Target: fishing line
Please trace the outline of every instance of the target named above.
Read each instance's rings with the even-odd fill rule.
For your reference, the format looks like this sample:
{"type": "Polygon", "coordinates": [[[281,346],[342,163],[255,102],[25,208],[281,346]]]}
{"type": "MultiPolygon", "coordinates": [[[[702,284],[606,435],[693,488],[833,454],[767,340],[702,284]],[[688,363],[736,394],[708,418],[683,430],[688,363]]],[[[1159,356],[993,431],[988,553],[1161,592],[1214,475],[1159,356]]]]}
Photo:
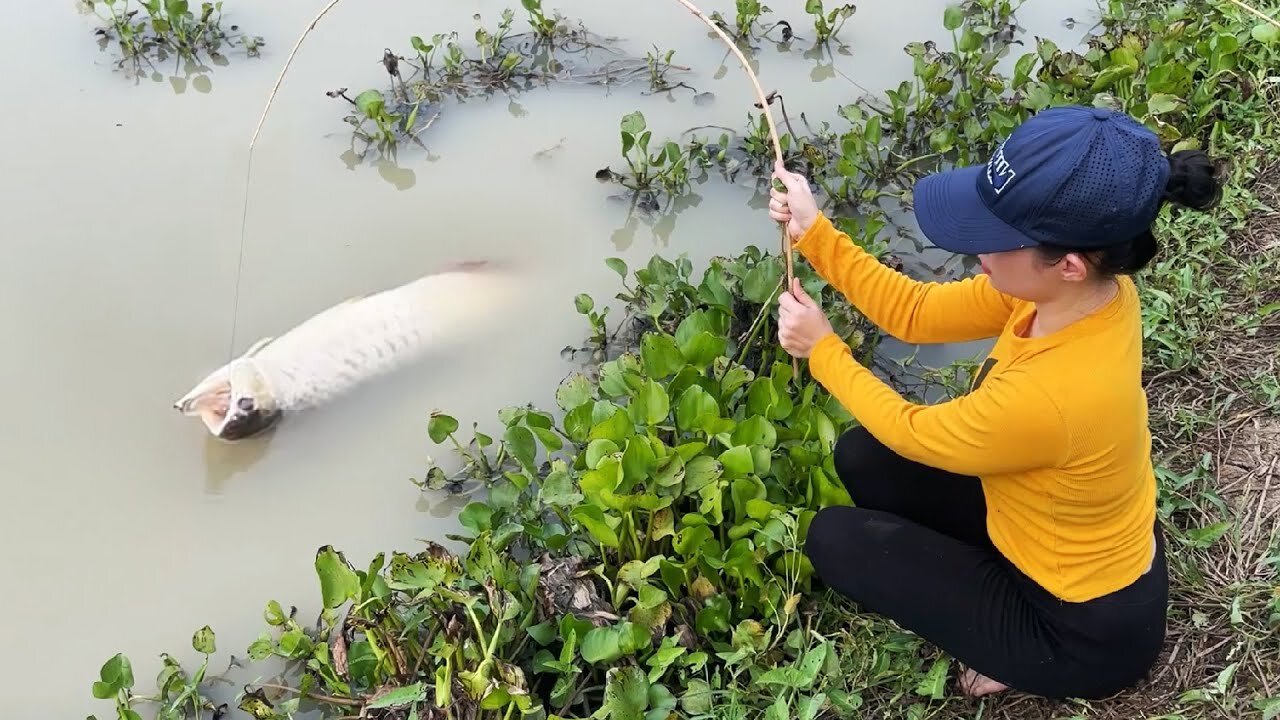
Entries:
{"type": "Polygon", "coordinates": [[[228,353],[228,361],[234,358],[235,339],[238,323],[238,315],[246,242],[247,217],[249,204],[249,192],[255,146],[275,97],[292,62],[304,40],[328,12],[342,0],[331,0],[315,17],[301,34],[291,50],[268,98],[249,144],[244,189],[239,254],[233,300],[233,314],[228,353]]]}

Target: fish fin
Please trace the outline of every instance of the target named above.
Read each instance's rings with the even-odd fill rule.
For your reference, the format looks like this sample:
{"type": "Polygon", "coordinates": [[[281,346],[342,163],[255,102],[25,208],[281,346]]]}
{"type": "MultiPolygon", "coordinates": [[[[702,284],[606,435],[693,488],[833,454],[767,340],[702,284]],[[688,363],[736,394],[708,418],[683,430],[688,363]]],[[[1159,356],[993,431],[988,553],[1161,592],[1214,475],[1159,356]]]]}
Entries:
{"type": "Polygon", "coordinates": [[[272,342],[275,338],[271,336],[267,336],[255,341],[242,355],[243,358],[248,358],[255,355],[272,342]]]}

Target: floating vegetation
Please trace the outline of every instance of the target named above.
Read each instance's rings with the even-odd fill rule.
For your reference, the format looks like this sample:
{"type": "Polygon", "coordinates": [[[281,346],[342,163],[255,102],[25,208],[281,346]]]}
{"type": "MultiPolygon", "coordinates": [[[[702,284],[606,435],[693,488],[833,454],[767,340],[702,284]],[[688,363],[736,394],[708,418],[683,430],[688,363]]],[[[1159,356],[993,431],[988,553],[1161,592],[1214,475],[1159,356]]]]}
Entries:
{"type": "MultiPolygon", "coordinates": [[[[155,695],[139,695],[134,692],[135,681],[131,661],[124,655],[119,653],[107,660],[101,667],[98,680],[93,683],[92,692],[95,698],[114,701],[117,720],[142,720],[142,716],[133,707],[137,705],[154,704],[157,708],[155,717],[161,720],[203,719],[207,717],[218,720],[229,710],[225,703],[217,704],[205,695],[208,666],[210,656],[216,652],[216,638],[212,629],[206,626],[193,633],[191,644],[193,649],[205,656],[194,674],[189,675],[175,658],[167,653],[161,655],[162,667],[155,681],[156,691],[155,695]]],[[[95,716],[89,716],[89,720],[96,720],[95,716]]]]}
{"type": "Polygon", "coordinates": [[[215,63],[225,62],[224,48],[242,46],[248,56],[257,57],[265,41],[260,37],[243,34],[237,25],[223,28],[223,2],[204,2],[195,7],[187,0],[82,0],[82,4],[92,11],[108,25],[95,30],[104,47],[113,41],[118,43],[122,52],[121,65],[128,61],[141,62],[164,61],[173,56],[187,60],[199,60],[203,54],[215,63]]]}
{"type": "MultiPolygon", "coordinates": [[[[768,25],[762,19],[773,11],[758,0],[735,0],[734,22],[730,23],[720,11],[712,11],[708,18],[738,42],[748,46],[755,37],[771,37],[774,31],[779,31],[783,43],[788,43],[797,38],[794,25],[786,19],[780,19],[768,25]]],[[[815,35],[814,48],[828,45],[838,34],[848,19],[856,13],[856,6],[852,3],[842,3],[827,9],[821,0],[805,0],[804,12],[809,15],[815,35]]]]}
{"type": "MultiPolygon", "coordinates": [[[[1149,22],[1134,24],[1130,7],[1114,2],[1103,18],[1103,31],[1090,37],[1086,53],[1063,51],[1050,40],[1037,38],[1034,50],[1019,55],[1009,76],[995,68],[1020,43],[1015,15],[1023,0],[965,0],[944,10],[943,25],[953,38],[949,51],[932,42],[912,42],[903,49],[913,60],[913,77],[879,97],[865,96],[837,110],[848,129],[834,130],[829,122],[812,124],[802,114],[797,127],[782,107],[788,133],[781,138],[789,166],[810,177],[839,211],[849,212],[885,197],[906,203],[916,180],[943,167],[976,163],[989,155],[996,143],[1032,113],[1053,105],[1078,102],[1123,108],[1145,122],[1174,149],[1210,145],[1230,107],[1276,89],[1263,73],[1241,77],[1240,61],[1250,52],[1250,67],[1265,67],[1273,26],[1265,22],[1229,32],[1207,26],[1205,38],[1192,42],[1188,27],[1195,18],[1185,5],[1174,5],[1158,13],[1142,11],[1149,22]]],[[[744,132],[725,128],[717,142],[709,142],[692,129],[671,155],[688,156],[700,166],[718,168],[725,179],[735,181],[744,173],[758,184],[770,174],[773,162],[761,119],[752,119],[744,132]]],[[[630,187],[635,184],[627,175],[600,176],[630,187]]],[[[656,183],[663,190],[680,191],[685,185],[656,183]]]]}
{"type": "Polygon", "coordinates": [[[672,63],[673,53],[656,50],[643,58],[627,56],[617,49],[617,39],[596,36],[580,24],[572,25],[561,16],[546,17],[538,0],[523,0],[530,31],[514,32],[515,13],[510,9],[503,10],[495,27],[486,26],[478,13],[474,18],[479,25],[473,33],[475,44],[465,49],[458,32],[410,37],[411,54],[402,55],[386,49],[381,60],[391,82],[387,89],[366,89],[352,98],[345,87],[328,93],[351,104],[353,112],[344,119],[355,127],[356,136],[372,146],[385,151],[401,143],[416,142],[448,97],[462,102],[471,97],[487,97],[496,93],[516,93],[555,83],[612,86],[646,82],[652,92],[669,92],[686,84],[670,82],[669,74],[689,69],[672,63]]]}

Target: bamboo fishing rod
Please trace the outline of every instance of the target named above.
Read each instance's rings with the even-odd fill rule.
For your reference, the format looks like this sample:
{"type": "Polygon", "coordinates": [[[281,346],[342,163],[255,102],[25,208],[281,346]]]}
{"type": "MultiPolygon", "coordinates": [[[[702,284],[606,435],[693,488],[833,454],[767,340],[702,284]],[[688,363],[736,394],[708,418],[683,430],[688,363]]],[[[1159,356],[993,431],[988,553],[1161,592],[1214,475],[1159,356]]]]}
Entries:
{"type": "MultiPolygon", "coordinates": [[[[712,29],[725,43],[738,59],[750,80],[767,123],[777,164],[783,164],[783,156],[776,126],[770,111],[770,103],[748,61],[736,43],[709,17],[689,0],[676,0],[712,29]]],[[[792,244],[785,223],[779,223],[781,239],[781,247],[785,265],[786,292],[791,292],[794,278],[794,270],[792,244]]],[[[793,378],[798,380],[799,372],[799,360],[792,356],[793,378]]]]}

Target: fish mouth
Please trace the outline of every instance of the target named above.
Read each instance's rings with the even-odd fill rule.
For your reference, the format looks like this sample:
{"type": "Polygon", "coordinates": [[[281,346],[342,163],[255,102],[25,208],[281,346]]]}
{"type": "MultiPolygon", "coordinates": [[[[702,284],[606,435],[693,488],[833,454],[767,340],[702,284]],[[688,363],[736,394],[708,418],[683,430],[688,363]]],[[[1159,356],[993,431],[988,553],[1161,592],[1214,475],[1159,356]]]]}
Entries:
{"type": "Polygon", "coordinates": [[[243,440],[261,435],[271,429],[279,422],[284,414],[279,410],[264,411],[256,408],[253,412],[245,413],[238,412],[224,419],[219,430],[215,433],[219,438],[229,441],[243,440]]]}
{"type": "Polygon", "coordinates": [[[233,378],[239,371],[228,372],[220,370],[173,404],[174,409],[184,415],[198,418],[212,436],[220,439],[231,441],[244,439],[261,434],[275,426],[283,416],[282,410],[266,397],[257,401],[248,397],[241,397],[237,401],[233,386],[233,378]]]}
{"type": "Polygon", "coordinates": [[[199,395],[185,397],[175,402],[172,407],[184,415],[198,417],[212,435],[220,436],[226,422],[230,405],[230,386],[203,393],[199,395]]]}
{"type": "Polygon", "coordinates": [[[265,411],[257,408],[249,412],[231,411],[229,407],[230,391],[214,393],[200,398],[179,401],[174,403],[174,408],[186,415],[193,415],[199,418],[211,435],[223,440],[233,441],[246,439],[260,435],[271,429],[279,422],[284,414],[279,410],[265,411]]]}

